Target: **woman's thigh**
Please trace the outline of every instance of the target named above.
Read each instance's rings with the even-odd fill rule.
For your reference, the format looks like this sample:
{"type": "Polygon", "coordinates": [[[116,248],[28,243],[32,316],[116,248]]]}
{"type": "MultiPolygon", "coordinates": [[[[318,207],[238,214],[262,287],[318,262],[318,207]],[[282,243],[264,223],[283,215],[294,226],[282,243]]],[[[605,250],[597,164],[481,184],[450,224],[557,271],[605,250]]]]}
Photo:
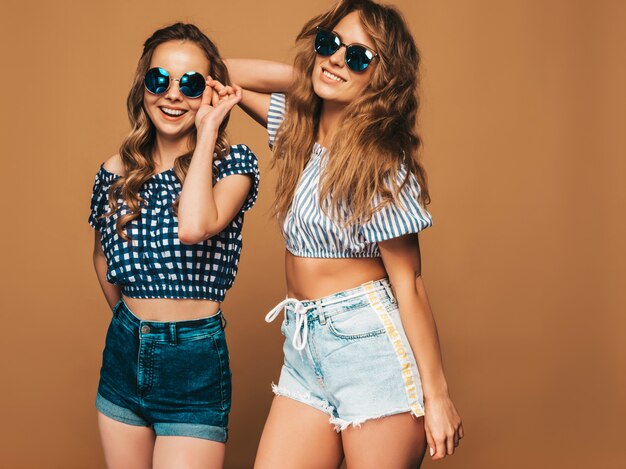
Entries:
{"type": "Polygon", "coordinates": [[[98,412],[98,424],[106,463],[108,469],[151,469],[155,439],[155,435],[150,427],[129,425],[112,419],[98,412]]]}
{"type": "Polygon", "coordinates": [[[255,469],[330,469],[339,467],[343,458],[342,453],[340,436],[329,422],[329,416],[323,412],[310,406],[283,396],[276,396],[273,401],[263,432],[259,446],[255,463],[255,469]]]}
{"type": "Polygon", "coordinates": [[[378,419],[369,420],[357,427],[350,427],[342,432],[343,448],[348,469],[354,468],[363,469],[375,468],[396,469],[408,469],[419,468],[427,445],[423,421],[423,417],[416,418],[407,412],[378,419]]]}
{"type": "Polygon", "coordinates": [[[153,457],[153,469],[219,469],[223,467],[225,451],[225,444],[218,442],[199,438],[176,436],[159,436],[156,440],[153,457]]]}

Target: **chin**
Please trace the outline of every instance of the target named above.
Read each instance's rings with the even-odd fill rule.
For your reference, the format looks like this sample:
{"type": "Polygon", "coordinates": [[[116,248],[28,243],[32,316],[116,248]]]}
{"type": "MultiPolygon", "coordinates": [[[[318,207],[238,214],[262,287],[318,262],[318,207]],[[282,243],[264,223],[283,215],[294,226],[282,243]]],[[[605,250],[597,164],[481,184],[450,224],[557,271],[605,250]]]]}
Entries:
{"type": "Polygon", "coordinates": [[[313,82],[313,88],[314,92],[317,96],[323,100],[334,101],[341,101],[336,90],[330,89],[323,84],[319,83],[313,82]]]}
{"type": "Polygon", "coordinates": [[[157,117],[150,116],[153,124],[158,134],[165,136],[171,137],[180,136],[186,135],[189,131],[194,125],[194,121],[184,123],[182,122],[173,124],[169,122],[165,121],[165,122],[157,117]]]}

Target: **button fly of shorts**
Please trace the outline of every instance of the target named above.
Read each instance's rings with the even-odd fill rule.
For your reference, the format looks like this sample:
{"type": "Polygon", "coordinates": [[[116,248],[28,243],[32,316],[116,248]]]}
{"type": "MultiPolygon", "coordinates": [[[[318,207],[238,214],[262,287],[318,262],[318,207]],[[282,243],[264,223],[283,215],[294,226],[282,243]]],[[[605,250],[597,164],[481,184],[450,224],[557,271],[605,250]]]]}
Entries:
{"type": "Polygon", "coordinates": [[[143,323],[138,331],[140,331],[139,338],[140,343],[138,357],[137,368],[137,385],[139,394],[144,395],[152,388],[154,371],[153,368],[154,359],[155,341],[152,339],[144,336],[151,332],[151,327],[143,323]]]}

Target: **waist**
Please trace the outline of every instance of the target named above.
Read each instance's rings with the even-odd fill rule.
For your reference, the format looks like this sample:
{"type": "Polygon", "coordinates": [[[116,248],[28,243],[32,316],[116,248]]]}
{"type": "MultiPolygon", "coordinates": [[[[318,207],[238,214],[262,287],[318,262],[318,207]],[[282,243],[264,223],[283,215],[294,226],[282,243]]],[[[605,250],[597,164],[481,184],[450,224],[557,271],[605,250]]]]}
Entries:
{"type": "Polygon", "coordinates": [[[137,316],[133,310],[122,299],[113,307],[113,314],[115,319],[121,322],[122,325],[134,334],[139,332],[142,338],[162,342],[176,343],[180,341],[194,340],[207,335],[211,335],[218,332],[225,327],[225,320],[219,309],[217,313],[212,316],[189,320],[173,321],[158,321],[146,320],[137,316]]]}
{"type": "MultiPolygon", "coordinates": [[[[347,310],[356,310],[370,305],[370,300],[369,295],[374,292],[378,297],[390,302],[396,301],[390,282],[387,278],[369,281],[349,289],[338,291],[320,298],[312,299],[298,300],[303,309],[310,318],[308,319],[316,319],[322,310],[327,318],[336,313],[343,313],[347,310]]],[[[285,308],[285,312],[288,316],[296,314],[296,307],[289,303],[285,308]]]]}
{"type": "Polygon", "coordinates": [[[195,320],[216,315],[220,310],[220,303],[215,301],[203,299],[183,299],[161,298],[142,298],[130,297],[122,295],[123,302],[132,312],[136,316],[143,320],[164,322],[173,321],[195,320]]]}
{"type": "Polygon", "coordinates": [[[333,259],[321,258],[308,258],[298,257],[287,251],[285,261],[288,296],[292,298],[302,299],[321,298],[336,292],[354,288],[367,282],[383,278],[388,276],[380,257],[366,258],[333,259]]]}
{"type": "Polygon", "coordinates": [[[274,307],[265,317],[265,322],[271,322],[284,310],[284,323],[287,324],[291,321],[295,321],[295,332],[292,339],[293,348],[300,351],[305,348],[308,340],[309,326],[318,321],[321,325],[325,325],[327,319],[335,315],[361,311],[365,307],[374,307],[375,304],[384,309],[390,304],[395,303],[395,298],[388,279],[384,278],[379,280],[367,282],[354,288],[342,291],[314,300],[300,300],[293,298],[287,298],[274,307]]]}

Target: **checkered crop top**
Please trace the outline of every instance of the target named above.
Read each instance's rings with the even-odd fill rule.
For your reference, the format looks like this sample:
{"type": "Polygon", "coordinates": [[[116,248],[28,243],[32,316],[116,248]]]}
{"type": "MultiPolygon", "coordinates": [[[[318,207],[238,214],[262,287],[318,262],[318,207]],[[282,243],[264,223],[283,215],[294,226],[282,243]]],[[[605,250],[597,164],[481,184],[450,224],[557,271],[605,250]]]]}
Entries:
{"type": "Polygon", "coordinates": [[[213,161],[214,184],[225,177],[235,174],[247,174],[253,179],[252,187],[240,211],[223,231],[200,243],[191,245],[181,244],[178,238],[178,218],[173,214],[172,204],[180,194],[182,187],[172,168],[154,175],[144,183],[139,195],[146,201],[141,210],[141,216],[125,225],[125,229],[132,241],[128,242],[118,236],[115,226],[119,216],[130,212],[120,196],[118,211],[108,217],[98,218],[109,211],[108,194],[111,184],[121,176],[108,172],[102,164],[96,175],[91,202],[91,212],[88,220],[90,225],[101,233],[101,243],[108,266],[106,279],[111,283],[120,285],[125,296],[139,298],[186,298],[222,301],[235,278],[242,245],[241,231],[245,212],[254,205],[258,194],[259,173],[257,159],[250,149],[243,145],[231,146],[229,154],[223,159],[213,161]]]}
{"type": "MultiPolygon", "coordinates": [[[[290,207],[281,228],[287,249],[295,256],[318,258],[354,258],[381,257],[377,243],[383,241],[411,233],[416,233],[432,225],[432,217],[419,203],[420,186],[412,173],[395,201],[375,211],[371,219],[366,224],[354,224],[345,228],[325,214],[320,207],[318,190],[320,175],[329,156],[327,150],[315,142],[308,162],[301,175],[290,207]]],[[[271,95],[267,126],[270,147],[273,146],[278,130],[284,118],[286,107],[286,98],[284,94],[275,93],[271,95]]],[[[406,177],[406,169],[403,165],[396,176],[398,184],[402,183],[406,177]]],[[[375,199],[372,206],[376,208],[380,203],[380,198],[375,199]]]]}

